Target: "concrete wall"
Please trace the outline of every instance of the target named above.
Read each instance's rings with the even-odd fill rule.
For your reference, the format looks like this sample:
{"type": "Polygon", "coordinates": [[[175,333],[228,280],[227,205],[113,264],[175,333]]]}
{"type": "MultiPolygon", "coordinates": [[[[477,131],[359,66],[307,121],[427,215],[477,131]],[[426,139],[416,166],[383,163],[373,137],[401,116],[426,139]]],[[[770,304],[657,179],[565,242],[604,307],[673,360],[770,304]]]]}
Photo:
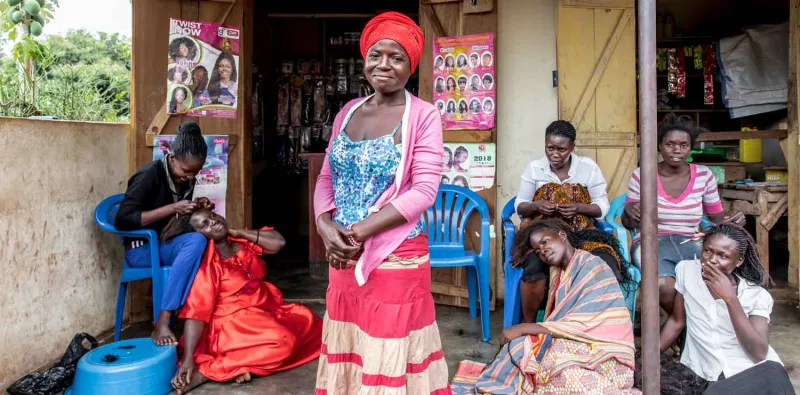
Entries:
{"type": "MultiPolygon", "coordinates": [[[[543,141],[546,126],[558,117],[557,89],[552,86],[552,72],[557,69],[556,52],[556,20],[557,0],[504,0],[498,3],[498,102],[499,106],[497,124],[498,142],[497,153],[498,215],[507,201],[516,194],[524,167],[532,160],[544,155],[543,141]]],[[[503,282],[503,264],[498,266],[499,296],[504,295],[503,282]]],[[[498,257],[502,257],[501,229],[498,227],[498,257]]]]}
{"type": "Polygon", "coordinates": [[[96,335],[112,327],[117,287],[122,259],[122,248],[118,240],[100,231],[93,221],[94,208],[103,198],[123,191],[127,177],[128,156],[127,147],[129,124],[84,123],[0,118],[0,241],[0,318],[0,391],[21,375],[50,362],[61,355],[74,335],[81,331],[96,335]]]}

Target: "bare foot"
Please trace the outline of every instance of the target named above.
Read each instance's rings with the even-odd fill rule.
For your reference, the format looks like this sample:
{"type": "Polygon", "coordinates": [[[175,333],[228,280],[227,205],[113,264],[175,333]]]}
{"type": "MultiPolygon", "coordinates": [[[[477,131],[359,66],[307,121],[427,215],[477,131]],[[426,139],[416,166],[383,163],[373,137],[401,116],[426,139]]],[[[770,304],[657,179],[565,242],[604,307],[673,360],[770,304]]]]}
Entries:
{"type": "Polygon", "coordinates": [[[161,311],[155,324],[155,328],[151,335],[151,337],[155,344],[162,346],[178,345],[177,338],[169,326],[172,311],[161,311]]]}
{"type": "Polygon", "coordinates": [[[237,384],[243,384],[243,383],[251,381],[251,374],[248,372],[246,372],[236,377],[235,382],[237,384]]]}
{"type": "Polygon", "coordinates": [[[191,380],[188,385],[183,388],[175,390],[177,395],[181,395],[185,394],[208,381],[208,379],[199,372],[195,370],[192,375],[191,380]]]}

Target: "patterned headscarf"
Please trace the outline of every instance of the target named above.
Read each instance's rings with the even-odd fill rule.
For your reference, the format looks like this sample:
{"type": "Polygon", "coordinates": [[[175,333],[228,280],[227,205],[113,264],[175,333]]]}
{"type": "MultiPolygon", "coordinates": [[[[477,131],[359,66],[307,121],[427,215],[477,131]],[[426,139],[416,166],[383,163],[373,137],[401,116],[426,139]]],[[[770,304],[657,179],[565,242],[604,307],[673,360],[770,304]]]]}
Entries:
{"type": "Polygon", "coordinates": [[[406,16],[397,12],[387,12],[378,15],[369,21],[362,32],[360,43],[360,48],[362,57],[366,58],[367,53],[372,46],[379,41],[385,39],[389,39],[394,41],[401,45],[408,55],[411,63],[411,72],[413,73],[420,61],[424,45],[424,36],[422,30],[413,20],[406,16]]]}

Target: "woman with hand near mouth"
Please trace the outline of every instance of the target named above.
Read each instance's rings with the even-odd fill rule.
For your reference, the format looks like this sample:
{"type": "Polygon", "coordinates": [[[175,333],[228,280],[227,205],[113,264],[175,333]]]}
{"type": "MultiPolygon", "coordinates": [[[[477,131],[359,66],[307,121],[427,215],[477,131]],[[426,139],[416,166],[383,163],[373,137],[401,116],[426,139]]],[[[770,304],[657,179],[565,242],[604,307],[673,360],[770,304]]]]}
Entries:
{"type": "Polygon", "coordinates": [[[331,395],[365,393],[450,394],[447,370],[436,320],[432,295],[428,243],[420,217],[434,202],[441,179],[443,152],[441,117],[435,106],[411,95],[404,87],[420,60],[424,46],[422,30],[409,18],[394,11],[375,16],[365,27],[361,37],[360,48],[365,61],[364,75],[376,94],[347,103],[334,120],[333,131],[321,173],[318,178],[314,201],[317,229],[325,245],[330,266],[321,354],[316,383],[316,393],[331,395]]]}
{"type": "MultiPolygon", "coordinates": [[[[725,213],[718,193],[717,181],[708,167],[687,162],[690,151],[699,132],[691,118],[670,113],[660,122],[657,135],[659,151],[663,160],[657,167],[658,184],[659,284],[659,299],[661,307],[671,315],[676,295],[675,284],[675,267],[679,261],[695,259],[701,255],[701,237],[699,226],[704,215],[715,224],[729,222],[742,226],[745,222],[745,217],[741,212],[735,211],[725,213]]],[[[624,211],[621,219],[624,226],[629,229],[639,229],[641,217],[640,204],[640,169],[636,168],[630,180],[624,211]]],[[[632,242],[631,257],[634,264],[641,267],[640,237],[638,233],[632,242]]]]}
{"type": "MultiPolygon", "coordinates": [[[[545,135],[545,157],[532,161],[524,170],[515,203],[516,212],[524,220],[520,226],[520,235],[535,220],[554,218],[565,220],[573,231],[583,231],[583,241],[593,241],[581,247],[600,257],[614,269],[616,278],[620,279],[622,261],[614,244],[602,241],[610,241],[605,232],[594,228],[594,219],[604,217],[609,208],[605,179],[599,167],[592,159],[573,154],[574,144],[577,134],[573,125],[566,121],[555,121],[547,127],[545,135]]],[[[522,321],[528,323],[534,322],[538,311],[544,307],[545,297],[548,286],[548,268],[531,249],[527,239],[516,237],[513,266],[523,265],[523,274],[521,286],[522,321]]]]}

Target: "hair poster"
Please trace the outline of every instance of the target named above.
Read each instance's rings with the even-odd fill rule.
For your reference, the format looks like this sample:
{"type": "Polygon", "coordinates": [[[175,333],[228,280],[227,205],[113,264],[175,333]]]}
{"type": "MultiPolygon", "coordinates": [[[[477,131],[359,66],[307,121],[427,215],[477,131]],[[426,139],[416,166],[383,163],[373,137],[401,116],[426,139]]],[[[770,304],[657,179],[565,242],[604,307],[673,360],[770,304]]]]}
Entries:
{"type": "Polygon", "coordinates": [[[479,130],[492,129],[495,124],[496,102],[495,88],[496,84],[494,42],[494,36],[491,32],[457,37],[439,37],[434,40],[433,51],[433,93],[434,103],[439,110],[442,117],[444,130],[455,130],[460,129],[479,130]]]}
{"type": "Polygon", "coordinates": [[[496,168],[496,145],[491,143],[445,143],[443,150],[441,184],[450,184],[465,187],[475,191],[491,188],[494,184],[496,168]]]}
{"type": "Polygon", "coordinates": [[[167,113],[201,117],[224,118],[235,118],[237,109],[239,64],[239,50],[240,28],[215,23],[199,22],[171,18],[168,50],[167,113]]]}
{"type": "MultiPolygon", "coordinates": [[[[224,135],[205,135],[204,138],[208,148],[206,161],[202,169],[195,177],[196,181],[193,198],[205,197],[215,204],[215,212],[224,217],[227,186],[228,158],[229,146],[229,137],[224,135]]],[[[165,155],[170,152],[171,145],[176,135],[157,135],[154,139],[153,160],[162,160],[165,155]]]]}

